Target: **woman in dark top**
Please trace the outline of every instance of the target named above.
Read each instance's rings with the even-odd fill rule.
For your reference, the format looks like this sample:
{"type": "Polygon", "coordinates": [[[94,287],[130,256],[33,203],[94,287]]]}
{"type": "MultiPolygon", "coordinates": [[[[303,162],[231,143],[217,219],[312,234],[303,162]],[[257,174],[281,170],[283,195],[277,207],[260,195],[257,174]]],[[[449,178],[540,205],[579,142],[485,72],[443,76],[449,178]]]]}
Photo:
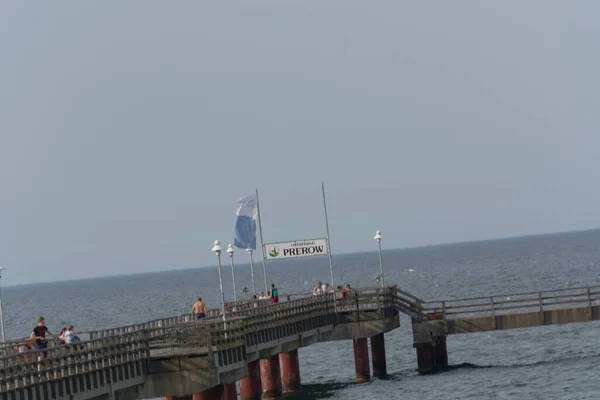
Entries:
{"type": "MultiPolygon", "coordinates": [[[[42,361],[47,355],[47,351],[40,351],[47,349],[46,333],[47,334],[55,338],[58,336],[50,332],[43,322],[45,322],[44,317],[40,316],[38,319],[38,324],[33,330],[30,336],[30,339],[35,340],[35,350],[37,350],[38,362],[42,361]]],[[[41,364],[38,364],[38,371],[42,370],[41,369],[41,364]]]]}

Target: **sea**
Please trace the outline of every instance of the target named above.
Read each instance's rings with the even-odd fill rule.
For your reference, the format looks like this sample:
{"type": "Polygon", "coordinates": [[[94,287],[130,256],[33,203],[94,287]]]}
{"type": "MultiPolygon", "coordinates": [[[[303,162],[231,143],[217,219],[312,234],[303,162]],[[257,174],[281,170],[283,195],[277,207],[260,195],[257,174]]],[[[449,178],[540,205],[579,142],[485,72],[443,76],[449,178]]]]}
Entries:
{"type": "MultiPolygon", "coordinates": [[[[300,399],[534,399],[600,399],[600,324],[596,322],[450,336],[447,343],[450,368],[447,372],[424,376],[417,374],[416,353],[412,346],[410,320],[401,315],[401,327],[385,335],[389,378],[356,385],[351,341],[321,343],[299,350],[303,392],[300,399]]],[[[600,230],[584,231],[393,250],[384,249],[394,245],[384,241],[383,261],[386,283],[395,284],[425,300],[447,299],[584,286],[600,284],[600,230]]],[[[45,315],[48,327],[55,332],[70,323],[79,331],[111,327],[189,312],[196,297],[202,296],[213,309],[221,302],[217,266],[204,268],[8,287],[2,290],[7,337],[17,338],[29,335],[38,315],[45,315]]],[[[313,257],[268,263],[268,283],[275,282],[281,294],[309,292],[318,280],[330,281],[328,257],[313,257]]],[[[375,278],[379,271],[378,252],[333,255],[335,285],[348,283],[355,287],[376,285],[375,278]]],[[[246,254],[240,252],[236,273],[238,296],[242,298],[244,286],[252,293],[251,276],[246,254]]],[[[232,298],[231,269],[227,258],[223,259],[223,271],[227,300],[232,298]]],[[[265,288],[261,261],[254,263],[258,290],[265,288]]]]}

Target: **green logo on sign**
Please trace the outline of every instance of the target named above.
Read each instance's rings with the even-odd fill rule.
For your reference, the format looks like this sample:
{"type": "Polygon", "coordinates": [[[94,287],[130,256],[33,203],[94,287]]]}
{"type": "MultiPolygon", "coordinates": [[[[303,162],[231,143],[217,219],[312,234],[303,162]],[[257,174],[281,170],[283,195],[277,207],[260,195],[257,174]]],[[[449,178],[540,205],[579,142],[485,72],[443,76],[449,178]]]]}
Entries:
{"type": "Polygon", "coordinates": [[[277,257],[280,253],[280,252],[278,248],[273,246],[269,250],[269,255],[272,257],[277,257]]]}

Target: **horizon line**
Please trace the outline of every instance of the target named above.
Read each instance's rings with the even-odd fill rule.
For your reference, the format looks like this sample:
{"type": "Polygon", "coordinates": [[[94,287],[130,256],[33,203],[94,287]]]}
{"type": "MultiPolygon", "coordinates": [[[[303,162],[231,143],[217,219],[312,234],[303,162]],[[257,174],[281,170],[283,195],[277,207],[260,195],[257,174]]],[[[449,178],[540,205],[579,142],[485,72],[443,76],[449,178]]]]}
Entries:
{"type": "MultiPolygon", "coordinates": [[[[559,231],[540,233],[533,233],[514,236],[492,237],[480,239],[457,241],[440,242],[438,243],[404,247],[388,248],[383,248],[382,252],[405,250],[413,250],[433,247],[450,246],[471,243],[477,243],[495,241],[501,241],[515,239],[549,236],[564,234],[572,234],[596,231],[600,230],[600,227],[589,228],[570,231],[559,231]]],[[[209,264],[211,265],[185,267],[155,271],[129,273],[118,275],[104,275],[89,277],[59,280],[53,281],[45,281],[22,283],[4,286],[4,288],[11,288],[25,286],[41,285],[55,283],[72,282],[99,279],[107,279],[121,277],[126,277],[149,274],[158,274],[168,272],[183,271],[199,269],[214,268],[217,264],[209,264]]],[[[372,250],[354,251],[339,253],[334,253],[331,257],[340,256],[344,256],[362,253],[378,252],[377,248],[372,250]]],[[[250,266],[249,262],[243,263],[236,263],[236,266],[250,266]]]]}

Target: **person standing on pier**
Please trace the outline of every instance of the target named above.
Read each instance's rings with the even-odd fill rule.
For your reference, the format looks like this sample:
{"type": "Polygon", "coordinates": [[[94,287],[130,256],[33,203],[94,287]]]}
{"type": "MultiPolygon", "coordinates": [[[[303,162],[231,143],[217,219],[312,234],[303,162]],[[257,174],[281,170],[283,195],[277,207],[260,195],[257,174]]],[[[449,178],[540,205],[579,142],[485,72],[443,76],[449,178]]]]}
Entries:
{"type": "Polygon", "coordinates": [[[319,280],[317,284],[314,288],[313,291],[313,295],[317,296],[322,294],[322,282],[320,281],[319,280]]]}
{"type": "Polygon", "coordinates": [[[278,289],[276,288],[274,283],[272,283],[270,292],[271,304],[278,303],[279,299],[278,294],[278,289]]]}
{"type": "Polygon", "coordinates": [[[48,347],[46,339],[46,334],[47,334],[57,339],[57,335],[51,333],[45,325],[45,320],[43,316],[38,317],[38,324],[33,330],[30,336],[30,340],[35,340],[35,349],[37,352],[38,362],[38,371],[42,370],[41,369],[41,364],[39,364],[47,355],[47,351],[45,351],[48,347]]]}
{"type": "Polygon", "coordinates": [[[199,297],[192,307],[192,315],[195,315],[195,318],[199,320],[206,318],[207,310],[205,303],[201,300],[203,299],[199,297]]]}

